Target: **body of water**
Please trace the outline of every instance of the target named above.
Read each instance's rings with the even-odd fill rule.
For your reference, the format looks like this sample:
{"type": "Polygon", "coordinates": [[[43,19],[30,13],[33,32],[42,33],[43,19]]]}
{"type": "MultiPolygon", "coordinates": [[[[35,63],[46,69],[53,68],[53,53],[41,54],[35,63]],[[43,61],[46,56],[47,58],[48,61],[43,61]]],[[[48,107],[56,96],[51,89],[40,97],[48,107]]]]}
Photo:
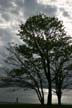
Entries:
{"type": "MultiPolygon", "coordinates": [[[[14,88],[16,87],[12,88],[14,87],[11,87],[7,88],[0,88],[0,102],[16,102],[16,98],[18,98],[18,102],[21,103],[39,103],[39,101],[35,92],[33,91],[35,90],[32,90],[28,89],[30,90],[25,90],[22,88],[14,88]]],[[[72,104],[72,90],[64,90],[64,92],[62,98],[62,103],[68,104],[72,104]]],[[[53,92],[53,96],[52,101],[53,103],[57,103],[57,98],[55,94],[53,92]]],[[[47,89],[44,89],[45,99],[45,104],[47,100],[47,89]]]]}

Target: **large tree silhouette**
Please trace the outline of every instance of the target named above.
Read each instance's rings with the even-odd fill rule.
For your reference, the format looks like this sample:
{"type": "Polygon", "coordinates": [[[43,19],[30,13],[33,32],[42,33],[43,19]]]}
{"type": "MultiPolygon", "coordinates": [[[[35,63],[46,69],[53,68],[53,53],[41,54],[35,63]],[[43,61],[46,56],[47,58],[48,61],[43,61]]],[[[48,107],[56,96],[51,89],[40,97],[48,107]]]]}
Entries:
{"type": "MultiPolygon", "coordinates": [[[[45,15],[41,14],[42,15],[31,16],[33,17],[28,18],[25,24],[21,24],[20,27],[18,34],[22,40],[23,40],[24,44],[18,46],[17,44],[15,47],[11,47],[8,49],[10,53],[10,55],[6,61],[6,63],[8,63],[16,66],[16,68],[12,70],[9,74],[10,75],[13,77],[14,76],[18,76],[19,79],[15,80],[19,82],[20,82],[20,86],[22,86],[34,89],[38,96],[39,100],[42,103],[40,104],[44,104],[44,93],[43,89],[46,84],[48,91],[48,95],[47,104],[50,105],[52,104],[52,82],[53,80],[55,85],[56,85],[55,81],[56,83],[58,76],[56,79],[56,71],[57,73],[61,70],[59,68],[59,71],[55,70],[54,72],[54,67],[56,70],[55,64],[56,64],[56,67],[59,63],[60,66],[60,64],[57,60],[62,57],[63,57],[67,58],[65,57],[69,54],[67,52],[65,56],[64,53],[66,49],[66,48],[70,46],[70,42],[72,42],[68,40],[71,40],[70,36],[67,36],[64,30],[63,24],[62,22],[58,20],[58,18],[53,17],[49,17],[45,15]],[[54,62],[57,62],[57,65],[56,63],[54,62]],[[11,55],[12,53],[12,57],[11,55]]],[[[60,78],[60,75],[59,76],[60,78]]]]}

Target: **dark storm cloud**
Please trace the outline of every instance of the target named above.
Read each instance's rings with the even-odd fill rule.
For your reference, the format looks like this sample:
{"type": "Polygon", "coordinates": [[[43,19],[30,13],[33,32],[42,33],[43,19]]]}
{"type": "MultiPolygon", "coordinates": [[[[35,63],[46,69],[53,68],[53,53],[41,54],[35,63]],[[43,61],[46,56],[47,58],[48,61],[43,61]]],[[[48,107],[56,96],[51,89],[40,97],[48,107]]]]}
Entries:
{"type": "Polygon", "coordinates": [[[24,14],[26,18],[33,15],[39,14],[41,12],[49,15],[50,16],[55,16],[57,11],[57,7],[53,5],[48,4],[50,5],[44,5],[39,3],[35,0],[24,0],[24,14]]]}
{"type": "MultiPolygon", "coordinates": [[[[24,0],[12,0],[20,7],[24,7],[24,0]]],[[[29,1],[30,0],[28,0],[28,1],[29,1]]]]}
{"type": "Polygon", "coordinates": [[[38,5],[36,0],[24,0],[24,12],[25,18],[26,18],[35,14],[36,14],[36,11],[34,10],[36,10],[38,5]]]}
{"type": "Polygon", "coordinates": [[[61,11],[63,16],[66,17],[70,18],[70,16],[68,12],[68,11],[65,10],[65,8],[60,8],[60,12],[61,11]]]}
{"type": "Polygon", "coordinates": [[[9,17],[8,12],[10,7],[12,7],[11,0],[0,0],[0,13],[3,19],[9,20],[9,17]]]}
{"type": "Polygon", "coordinates": [[[0,27],[0,39],[3,43],[4,44],[5,44],[10,41],[11,41],[13,36],[11,35],[13,35],[11,31],[8,29],[1,29],[0,27]]]}
{"type": "Polygon", "coordinates": [[[13,6],[11,4],[11,0],[0,0],[0,6],[2,9],[6,9],[11,6],[13,6]]]}
{"type": "Polygon", "coordinates": [[[0,0],[0,13],[2,18],[6,21],[13,21],[15,17],[15,20],[19,21],[18,20],[20,21],[24,19],[25,21],[27,17],[34,15],[41,13],[40,12],[48,14],[50,16],[55,16],[57,11],[57,7],[52,5],[44,5],[39,3],[39,5],[37,1],[38,0],[0,0]],[[22,12],[23,15],[21,15],[22,12]],[[14,4],[16,5],[13,5],[14,4]]]}
{"type": "Polygon", "coordinates": [[[56,16],[57,11],[57,7],[52,5],[46,5],[48,6],[41,5],[39,6],[40,12],[41,10],[44,14],[45,13],[50,16],[56,16]]]}
{"type": "Polygon", "coordinates": [[[11,20],[10,19],[10,17],[8,13],[9,12],[3,12],[2,14],[2,18],[6,20],[7,21],[11,20]]]}
{"type": "Polygon", "coordinates": [[[66,17],[70,17],[69,13],[68,12],[64,10],[63,12],[63,16],[66,17]]]}
{"type": "Polygon", "coordinates": [[[2,24],[4,25],[0,26],[0,42],[1,40],[5,45],[8,41],[11,42],[11,41],[14,37],[14,36],[16,33],[16,31],[14,35],[14,32],[17,28],[18,30],[18,22],[22,20],[21,19],[25,18],[23,16],[24,12],[22,11],[24,7],[23,4],[24,6],[23,2],[24,4],[24,0],[0,0],[0,17],[1,15],[0,20],[0,25],[2,24]],[[9,27],[8,24],[8,23],[10,23],[9,27]],[[22,16],[21,14],[22,12],[22,16]]]}
{"type": "Polygon", "coordinates": [[[13,19],[13,18],[14,17],[17,16],[15,17],[19,17],[20,13],[20,10],[23,14],[24,12],[23,13],[24,5],[24,0],[0,0],[0,13],[3,19],[7,21],[9,21],[13,19]],[[14,16],[12,18],[12,14],[14,16]]]}

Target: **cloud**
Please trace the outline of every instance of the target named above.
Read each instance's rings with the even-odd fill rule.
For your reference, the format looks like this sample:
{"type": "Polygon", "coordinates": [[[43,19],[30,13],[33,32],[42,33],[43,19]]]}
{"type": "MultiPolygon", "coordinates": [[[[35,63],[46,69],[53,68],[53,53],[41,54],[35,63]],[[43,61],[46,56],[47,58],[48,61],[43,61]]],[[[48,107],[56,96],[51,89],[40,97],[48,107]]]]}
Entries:
{"type": "Polygon", "coordinates": [[[8,8],[12,6],[11,1],[12,0],[0,0],[0,6],[3,10],[4,9],[8,8]]]}
{"type": "Polygon", "coordinates": [[[57,11],[57,7],[52,5],[48,5],[44,6],[45,5],[39,5],[39,8],[41,12],[45,13],[50,16],[56,16],[57,11]]]}
{"type": "Polygon", "coordinates": [[[70,17],[69,13],[67,11],[63,11],[63,16],[66,17],[70,17]]]}
{"type": "Polygon", "coordinates": [[[25,18],[29,18],[27,17],[38,14],[41,12],[42,13],[44,13],[50,16],[55,16],[57,11],[57,7],[53,5],[48,4],[46,5],[40,3],[36,0],[31,0],[27,1],[29,0],[24,0],[24,14],[25,18]]]}
{"type": "Polygon", "coordinates": [[[22,11],[23,9],[23,4],[24,0],[0,0],[0,37],[3,39],[1,41],[4,43],[8,43],[6,42],[11,41],[12,37],[13,38],[15,37],[12,35],[15,35],[17,28],[18,30],[18,26],[21,20],[22,22],[24,18],[24,12],[22,11]]]}
{"type": "Polygon", "coordinates": [[[33,15],[36,14],[37,5],[37,1],[35,0],[24,0],[24,15],[25,19],[28,18],[28,17],[33,15]]]}
{"type": "Polygon", "coordinates": [[[65,17],[70,18],[71,17],[68,11],[67,9],[66,11],[66,9],[62,7],[63,8],[60,8],[61,13],[62,11],[62,16],[65,17]]]}

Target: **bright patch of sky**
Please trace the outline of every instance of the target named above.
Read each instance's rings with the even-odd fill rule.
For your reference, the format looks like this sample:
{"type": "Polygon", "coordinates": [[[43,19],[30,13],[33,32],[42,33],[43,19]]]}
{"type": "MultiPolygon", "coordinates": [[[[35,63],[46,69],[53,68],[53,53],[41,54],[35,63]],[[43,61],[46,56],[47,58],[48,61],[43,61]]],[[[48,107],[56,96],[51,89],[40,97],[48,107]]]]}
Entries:
{"type": "Polygon", "coordinates": [[[68,34],[72,35],[72,0],[37,0],[38,3],[46,6],[47,8],[47,5],[54,6],[56,6],[57,10],[56,15],[60,20],[62,20],[67,32],[68,32],[68,34]]]}

